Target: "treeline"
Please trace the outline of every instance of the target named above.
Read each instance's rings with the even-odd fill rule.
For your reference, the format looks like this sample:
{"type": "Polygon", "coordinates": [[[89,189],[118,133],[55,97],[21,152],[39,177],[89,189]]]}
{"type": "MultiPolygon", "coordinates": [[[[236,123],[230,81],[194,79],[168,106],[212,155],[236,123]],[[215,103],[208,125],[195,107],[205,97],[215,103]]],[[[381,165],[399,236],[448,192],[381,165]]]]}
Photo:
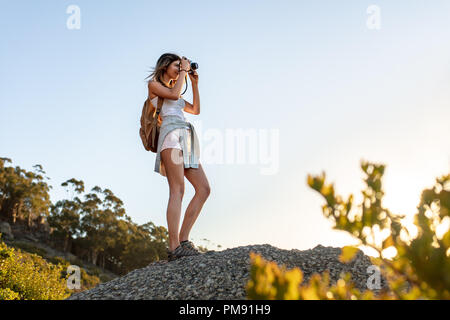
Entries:
{"type": "Polygon", "coordinates": [[[86,261],[120,275],[125,274],[134,269],[144,267],[151,262],[167,258],[166,250],[168,239],[167,228],[160,226],[156,226],[151,222],[140,225],[134,223],[126,213],[121,200],[113,194],[111,190],[96,186],[86,195],[83,181],[74,179],[67,180],[61,184],[71,195],[70,199],[58,200],[54,205],[50,200],[49,191],[52,187],[46,182],[49,178],[44,176],[44,172],[41,165],[35,165],[32,172],[16,167],[4,166],[12,161],[8,158],[0,158],[0,219],[9,222],[12,226],[19,225],[25,226],[29,232],[40,235],[40,239],[46,239],[49,245],[58,250],[69,252],[86,261]]]}

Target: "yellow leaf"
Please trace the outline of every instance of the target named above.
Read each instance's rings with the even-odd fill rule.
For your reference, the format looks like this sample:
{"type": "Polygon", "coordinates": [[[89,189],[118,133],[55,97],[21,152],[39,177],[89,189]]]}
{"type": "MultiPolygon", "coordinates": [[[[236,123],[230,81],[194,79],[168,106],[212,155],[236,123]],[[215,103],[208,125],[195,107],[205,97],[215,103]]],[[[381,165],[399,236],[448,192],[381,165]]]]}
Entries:
{"type": "Polygon", "coordinates": [[[449,248],[450,246],[450,230],[448,230],[444,235],[442,238],[442,241],[447,248],[449,248]]]}
{"type": "Polygon", "coordinates": [[[392,235],[389,235],[384,241],[383,239],[382,246],[383,249],[388,248],[395,245],[394,240],[393,241],[392,235]]]}
{"type": "Polygon", "coordinates": [[[340,256],[339,257],[339,261],[343,263],[347,263],[351,261],[354,257],[358,251],[358,248],[351,246],[345,246],[342,248],[342,252],[340,256]]]}

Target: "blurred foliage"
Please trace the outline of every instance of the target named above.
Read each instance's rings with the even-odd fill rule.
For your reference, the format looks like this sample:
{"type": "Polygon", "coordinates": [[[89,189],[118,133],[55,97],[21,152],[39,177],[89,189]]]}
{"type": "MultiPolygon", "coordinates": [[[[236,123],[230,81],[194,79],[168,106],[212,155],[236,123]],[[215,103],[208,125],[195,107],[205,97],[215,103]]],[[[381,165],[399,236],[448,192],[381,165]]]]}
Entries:
{"type": "Polygon", "coordinates": [[[414,238],[401,221],[406,216],[393,214],[382,206],[383,191],[381,182],[385,166],[362,161],[360,166],[366,175],[367,190],[362,191],[363,200],[355,212],[351,212],[353,207],[353,197],[352,193],[345,202],[340,195],[335,195],[334,186],[325,182],[325,171],[319,176],[308,175],[307,180],[308,185],[326,200],[322,208],[324,216],[333,222],[333,228],[348,232],[360,242],[355,246],[347,246],[342,249],[340,260],[344,264],[353,258],[358,246],[363,245],[374,249],[379,255],[372,260],[388,282],[389,290],[381,292],[377,295],[368,289],[362,292],[353,287],[350,274],[346,273],[334,285],[330,285],[328,272],[313,275],[306,284],[302,283],[303,275],[299,268],[288,271],[281,269],[274,263],[266,261],[259,256],[251,253],[251,268],[250,279],[247,285],[247,294],[249,299],[400,299],[450,299],[450,174],[437,178],[434,187],[423,190],[414,220],[414,224],[417,229],[417,234],[414,238]],[[388,260],[383,253],[387,249],[396,251],[395,256],[388,260]],[[441,235],[436,234],[438,227],[445,230],[441,235]],[[377,238],[381,235],[385,236],[381,239],[377,238]]]}
{"type": "Polygon", "coordinates": [[[375,296],[371,291],[366,291],[363,295],[355,288],[350,280],[351,274],[345,273],[342,279],[338,280],[335,285],[330,286],[330,281],[329,272],[327,271],[320,275],[316,273],[312,275],[307,283],[303,285],[303,273],[300,268],[294,268],[288,271],[285,266],[280,267],[274,262],[267,261],[258,254],[251,252],[250,255],[251,260],[250,279],[247,284],[247,299],[268,300],[326,300],[371,299],[375,296]]]}

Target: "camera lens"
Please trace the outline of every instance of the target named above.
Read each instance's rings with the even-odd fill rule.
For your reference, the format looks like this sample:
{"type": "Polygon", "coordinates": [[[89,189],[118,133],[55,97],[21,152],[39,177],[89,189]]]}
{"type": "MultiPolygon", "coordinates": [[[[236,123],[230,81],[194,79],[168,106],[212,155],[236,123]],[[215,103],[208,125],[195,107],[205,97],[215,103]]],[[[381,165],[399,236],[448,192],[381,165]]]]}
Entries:
{"type": "Polygon", "coordinates": [[[193,63],[192,61],[190,65],[192,70],[194,70],[198,69],[198,64],[194,62],[193,63]]]}

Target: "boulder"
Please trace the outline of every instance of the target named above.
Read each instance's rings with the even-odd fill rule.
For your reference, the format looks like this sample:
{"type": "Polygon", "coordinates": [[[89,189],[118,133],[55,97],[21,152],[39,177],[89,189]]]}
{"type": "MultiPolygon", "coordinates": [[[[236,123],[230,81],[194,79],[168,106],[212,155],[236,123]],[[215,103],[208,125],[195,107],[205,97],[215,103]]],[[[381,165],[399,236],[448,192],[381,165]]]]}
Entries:
{"type": "MultiPolygon", "coordinates": [[[[368,281],[371,274],[367,269],[373,265],[370,258],[360,251],[350,263],[341,263],[339,259],[341,248],[319,246],[308,250],[286,250],[277,248],[268,244],[235,247],[221,251],[210,251],[197,256],[182,257],[176,260],[169,262],[165,260],[154,262],[146,267],[132,271],[126,275],[101,284],[92,289],[73,294],[68,300],[122,300],[172,300],[207,300],[214,299],[225,300],[246,299],[246,285],[249,279],[250,265],[250,252],[258,253],[268,260],[276,262],[279,266],[284,265],[289,269],[298,267],[302,270],[305,282],[315,273],[321,274],[327,269],[330,273],[330,279],[332,284],[336,283],[342,272],[350,272],[356,288],[363,291],[368,289],[368,281]]],[[[385,277],[381,276],[380,283],[380,288],[373,288],[374,294],[388,288],[385,277]]]]}

